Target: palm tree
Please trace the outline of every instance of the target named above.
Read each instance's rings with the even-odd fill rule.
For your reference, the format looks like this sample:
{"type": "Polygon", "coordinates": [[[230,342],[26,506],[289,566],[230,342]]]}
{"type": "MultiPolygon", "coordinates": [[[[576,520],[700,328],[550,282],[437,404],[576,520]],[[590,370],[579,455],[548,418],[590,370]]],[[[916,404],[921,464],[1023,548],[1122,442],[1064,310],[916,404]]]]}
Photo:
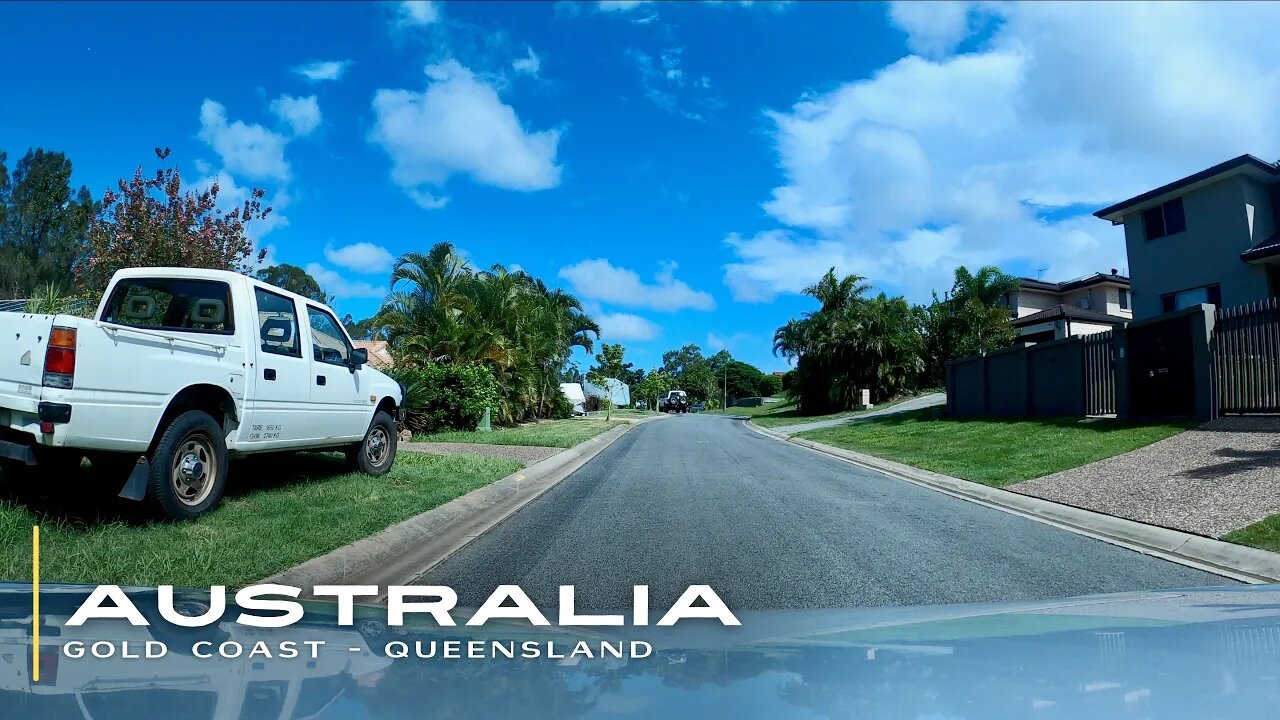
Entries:
{"type": "Polygon", "coordinates": [[[913,387],[923,367],[916,316],[903,298],[889,298],[882,293],[878,297],[867,299],[871,287],[858,274],[838,278],[833,268],[804,292],[820,302],[820,308],[790,321],[774,333],[774,354],[796,362],[796,372],[788,392],[798,403],[802,412],[812,414],[842,410],[853,406],[863,389],[868,389],[877,401],[913,387]]]}
{"type": "Polygon", "coordinates": [[[560,289],[552,289],[523,271],[512,273],[499,264],[482,271],[474,271],[447,242],[438,244],[427,253],[408,253],[397,261],[392,276],[392,291],[376,319],[384,327],[397,362],[409,365],[428,363],[481,364],[490,369],[502,392],[495,419],[503,424],[549,415],[556,405],[559,376],[575,346],[591,352],[601,329],[585,312],[579,299],[560,289]]]}

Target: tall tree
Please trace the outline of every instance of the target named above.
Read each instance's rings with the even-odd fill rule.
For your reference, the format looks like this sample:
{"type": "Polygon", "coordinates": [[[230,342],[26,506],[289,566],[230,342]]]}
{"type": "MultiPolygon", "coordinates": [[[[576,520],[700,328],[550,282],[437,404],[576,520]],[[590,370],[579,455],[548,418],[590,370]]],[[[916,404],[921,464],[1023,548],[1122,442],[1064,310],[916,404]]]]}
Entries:
{"type": "Polygon", "coordinates": [[[5,167],[5,156],[0,153],[0,292],[11,297],[29,297],[37,288],[63,293],[72,292],[72,268],[83,252],[86,231],[94,214],[95,204],[87,187],[74,190],[71,185],[72,164],[64,154],[36,148],[29,151],[16,163],[11,178],[5,167]]]}
{"type": "Polygon", "coordinates": [[[759,369],[747,363],[737,360],[731,360],[724,364],[717,376],[720,386],[728,402],[745,397],[753,397],[760,394],[761,383],[765,376],[759,369]]]}
{"type": "Polygon", "coordinates": [[[865,297],[870,288],[859,275],[837,277],[832,267],[821,280],[803,291],[821,303],[820,308],[790,321],[775,332],[774,353],[797,363],[788,393],[797,400],[802,412],[813,414],[843,410],[853,406],[863,388],[870,390],[873,400],[880,401],[914,387],[923,368],[917,319],[910,306],[900,297],[890,298],[882,293],[873,298],[865,297]]]}
{"type": "Polygon", "coordinates": [[[448,243],[436,244],[427,253],[413,252],[400,257],[392,271],[392,291],[376,317],[376,324],[384,330],[398,364],[450,363],[455,364],[480,363],[489,367],[502,392],[496,420],[507,423],[549,415],[559,399],[559,381],[575,347],[591,353],[600,328],[585,312],[579,299],[562,290],[548,288],[542,281],[523,272],[511,273],[498,264],[480,272],[470,267],[448,243]]]}
{"type": "Polygon", "coordinates": [[[1012,314],[1003,298],[1019,289],[1019,281],[994,266],[984,266],[974,273],[963,267],[955,269],[953,288],[941,299],[935,295],[931,304],[915,308],[916,321],[921,333],[928,382],[935,385],[943,383],[946,362],[951,359],[1007,347],[1015,340],[1017,334],[1011,324],[1012,314]]]}
{"type": "MultiPolygon", "coordinates": [[[[263,190],[254,188],[243,204],[226,213],[218,207],[219,186],[216,182],[201,192],[184,191],[178,170],[163,166],[151,176],[145,176],[140,166],[131,179],[118,181],[115,189],[104,192],[99,213],[89,228],[86,255],[77,265],[77,276],[86,290],[101,292],[117,269],[134,266],[175,266],[229,270],[247,273],[252,270],[253,245],[246,233],[247,226],[268,216],[272,208],[262,206],[263,190]]],[[[162,162],[168,159],[170,150],[157,148],[156,155],[162,162]]],[[[264,250],[256,254],[259,262],[266,256],[264,250]]]]}
{"type": "Polygon", "coordinates": [[[302,268],[294,265],[282,263],[259,269],[256,274],[257,279],[324,304],[331,304],[333,298],[322,290],[318,282],[302,268]]]}
{"type": "Polygon", "coordinates": [[[627,384],[631,378],[633,363],[624,362],[625,347],[620,344],[610,344],[606,343],[601,345],[601,351],[595,355],[595,365],[590,368],[586,376],[588,381],[598,385],[608,378],[616,379],[627,384]]]}
{"type": "Polygon", "coordinates": [[[342,322],[348,333],[355,340],[383,340],[383,330],[378,324],[376,316],[367,318],[358,321],[348,312],[343,318],[342,322]]]}

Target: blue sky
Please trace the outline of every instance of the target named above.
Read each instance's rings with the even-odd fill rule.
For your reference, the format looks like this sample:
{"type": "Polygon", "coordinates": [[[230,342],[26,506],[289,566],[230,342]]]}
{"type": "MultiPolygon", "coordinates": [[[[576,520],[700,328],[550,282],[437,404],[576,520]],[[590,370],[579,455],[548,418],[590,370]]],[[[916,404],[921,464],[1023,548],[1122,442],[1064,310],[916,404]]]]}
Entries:
{"type": "Polygon", "coordinates": [[[13,159],[33,145],[66,151],[75,164],[75,180],[99,194],[115,179],[152,162],[151,147],[168,145],[185,178],[200,184],[217,177],[228,198],[262,186],[276,218],[252,234],[274,260],[306,266],[337,299],[338,311],[369,316],[384,292],[390,258],[447,239],[476,263],[515,265],[580,294],[605,328],[605,340],[625,343],[630,360],[651,368],[664,350],[692,342],[711,352],[722,347],[767,370],[786,367],[769,352],[773,329],[813,305],[796,292],[832,265],[918,302],[946,286],[956,264],[998,263],[1011,272],[1061,279],[1125,265],[1122,236],[1090,211],[1241,152],[1280,157],[1272,6],[841,3],[487,2],[479,3],[0,4],[11,68],[0,104],[0,143],[13,159]]]}

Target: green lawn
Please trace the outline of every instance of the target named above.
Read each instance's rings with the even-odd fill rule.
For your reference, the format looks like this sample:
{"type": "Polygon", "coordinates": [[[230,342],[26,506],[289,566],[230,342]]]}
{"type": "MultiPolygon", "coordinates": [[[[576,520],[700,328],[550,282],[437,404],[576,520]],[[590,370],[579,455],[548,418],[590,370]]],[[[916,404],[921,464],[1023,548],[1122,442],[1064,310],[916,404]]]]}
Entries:
{"type": "Polygon", "coordinates": [[[1258,522],[1224,535],[1221,539],[1233,543],[1250,546],[1274,552],[1280,552],[1280,515],[1273,514],[1258,522]]]}
{"type": "Polygon", "coordinates": [[[562,420],[546,421],[510,428],[496,428],[489,432],[473,431],[454,431],[415,436],[413,441],[438,442],[450,442],[553,447],[568,448],[622,424],[620,421],[589,418],[575,418],[562,420]]]}
{"type": "MultiPolygon", "coordinates": [[[[801,415],[794,402],[784,402],[765,405],[757,407],[731,407],[725,410],[711,411],[721,414],[750,417],[757,425],[764,427],[779,427],[817,421],[855,416],[869,411],[851,410],[822,415],[801,415]]],[[[893,406],[910,398],[901,398],[878,405],[873,409],[880,409],[893,406]]]]}
{"type": "Polygon", "coordinates": [[[848,425],[799,433],[798,437],[852,450],[992,486],[998,487],[1078,466],[1145,446],[1199,424],[1193,421],[1153,423],[1108,419],[956,419],[934,416],[938,409],[927,409],[848,425]]]}
{"type": "Polygon", "coordinates": [[[40,523],[42,581],[204,587],[214,584],[243,586],[370,535],[514,472],[521,464],[511,460],[462,455],[443,456],[400,453],[391,472],[379,477],[346,472],[340,455],[304,453],[238,462],[231,467],[230,486],[219,507],[199,520],[181,523],[153,522],[142,515],[138,504],[116,499],[88,472],[44,493],[7,488],[0,500],[0,577],[12,580],[31,579],[31,526],[40,523]]]}

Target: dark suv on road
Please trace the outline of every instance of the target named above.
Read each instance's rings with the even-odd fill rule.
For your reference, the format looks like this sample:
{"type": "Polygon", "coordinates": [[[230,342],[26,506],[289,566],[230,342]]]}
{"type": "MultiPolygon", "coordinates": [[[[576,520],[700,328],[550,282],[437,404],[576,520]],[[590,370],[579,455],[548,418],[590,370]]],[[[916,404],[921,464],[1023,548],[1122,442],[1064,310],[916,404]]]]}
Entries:
{"type": "Polygon", "coordinates": [[[667,394],[663,399],[661,410],[665,412],[686,413],[689,411],[689,402],[687,394],[683,391],[675,390],[671,390],[667,394]]]}

